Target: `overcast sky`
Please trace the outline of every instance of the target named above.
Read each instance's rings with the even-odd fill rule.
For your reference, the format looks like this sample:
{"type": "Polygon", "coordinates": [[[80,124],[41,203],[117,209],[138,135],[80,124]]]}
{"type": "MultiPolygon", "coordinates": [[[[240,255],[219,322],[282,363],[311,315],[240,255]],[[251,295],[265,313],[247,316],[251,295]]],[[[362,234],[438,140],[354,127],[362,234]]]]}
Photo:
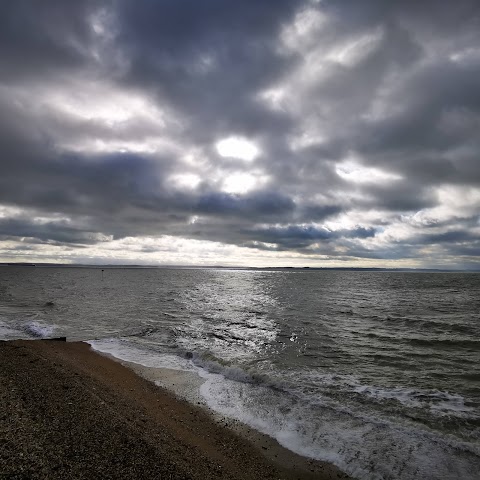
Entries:
{"type": "Polygon", "coordinates": [[[291,0],[1,0],[0,5],[0,261],[281,266],[343,266],[480,268],[480,1],[291,0]]]}

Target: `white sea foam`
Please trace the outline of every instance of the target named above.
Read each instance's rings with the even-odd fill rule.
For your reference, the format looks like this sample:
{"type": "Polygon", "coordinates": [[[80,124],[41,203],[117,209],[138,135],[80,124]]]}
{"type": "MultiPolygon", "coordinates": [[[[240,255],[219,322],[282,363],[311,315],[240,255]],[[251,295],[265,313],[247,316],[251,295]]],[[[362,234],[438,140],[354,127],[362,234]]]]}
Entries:
{"type": "Polygon", "coordinates": [[[473,407],[466,405],[469,400],[458,394],[432,389],[428,390],[424,390],[405,387],[382,387],[371,385],[361,383],[359,379],[352,375],[342,375],[330,373],[302,372],[300,385],[315,385],[328,388],[333,387],[338,387],[345,392],[353,392],[360,395],[369,397],[380,401],[385,400],[390,400],[397,401],[407,408],[421,408],[429,410],[432,414],[441,416],[448,415],[461,418],[480,418],[479,412],[473,407]]]}
{"type": "Polygon", "coordinates": [[[140,348],[125,340],[114,338],[108,338],[110,339],[90,340],[88,342],[94,350],[111,355],[117,359],[145,366],[151,368],[166,368],[176,370],[183,370],[190,371],[194,368],[189,360],[176,355],[160,354],[154,351],[140,348]]]}
{"type": "Polygon", "coordinates": [[[286,394],[281,394],[263,385],[235,382],[226,378],[222,375],[201,371],[200,375],[206,380],[199,390],[211,408],[227,416],[235,418],[275,438],[286,448],[305,456],[334,463],[355,478],[366,479],[398,478],[407,479],[429,479],[450,478],[475,479],[479,465],[479,451],[473,451],[470,445],[452,441],[446,442],[427,432],[403,427],[382,421],[369,422],[349,413],[346,408],[336,409],[318,402],[305,402],[286,394]]]}
{"type": "Polygon", "coordinates": [[[11,340],[20,338],[25,337],[25,333],[18,329],[8,324],[1,320],[0,321],[0,340],[11,340]]]}
{"type": "Polygon", "coordinates": [[[36,338],[45,338],[52,337],[56,328],[54,325],[50,325],[37,321],[32,321],[34,322],[29,322],[24,325],[25,332],[30,335],[36,338]]]}
{"type": "Polygon", "coordinates": [[[466,399],[457,394],[453,394],[436,390],[422,391],[410,388],[406,388],[398,387],[389,389],[376,387],[368,385],[359,385],[353,389],[355,392],[378,399],[389,399],[398,401],[407,407],[422,408],[428,408],[434,413],[442,415],[448,414],[460,416],[464,414],[475,414],[475,409],[464,404],[466,399]]]}
{"type": "Polygon", "coordinates": [[[56,325],[50,325],[38,320],[18,320],[14,322],[7,322],[0,320],[0,339],[5,340],[40,338],[47,338],[53,336],[56,329],[56,325]]]}

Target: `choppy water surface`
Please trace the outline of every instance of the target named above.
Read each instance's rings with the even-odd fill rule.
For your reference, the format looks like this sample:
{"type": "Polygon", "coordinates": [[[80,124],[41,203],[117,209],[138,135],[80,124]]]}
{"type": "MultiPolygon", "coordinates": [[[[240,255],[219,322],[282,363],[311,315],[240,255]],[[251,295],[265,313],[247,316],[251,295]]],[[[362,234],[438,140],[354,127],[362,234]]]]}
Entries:
{"type": "Polygon", "coordinates": [[[204,379],[200,392],[213,409],[241,420],[274,437],[290,449],[316,459],[332,461],[355,477],[373,479],[476,479],[480,470],[480,274],[462,273],[363,272],[299,270],[265,271],[198,269],[105,269],[0,267],[0,339],[65,336],[72,340],[90,340],[94,348],[137,363],[194,371],[204,379]]]}

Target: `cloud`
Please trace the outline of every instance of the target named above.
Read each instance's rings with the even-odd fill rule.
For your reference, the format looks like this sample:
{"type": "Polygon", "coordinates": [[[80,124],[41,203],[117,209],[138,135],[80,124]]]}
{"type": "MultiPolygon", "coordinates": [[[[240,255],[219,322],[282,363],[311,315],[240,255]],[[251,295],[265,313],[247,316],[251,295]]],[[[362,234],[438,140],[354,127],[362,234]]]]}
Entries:
{"type": "Polygon", "coordinates": [[[476,80],[480,73],[480,7],[475,0],[393,3],[377,1],[231,1],[116,0],[67,2],[48,0],[39,3],[20,0],[0,5],[0,156],[0,258],[55,258],[64,261],[104,261],[156,263],[197,263],[261,264],[376,265],[471,267],[477,265],[480,197],[479,153],[480,96],[476,80]]]}
{"type": "Polygon", "coordinates": [[[77,2],[63,2],[59,0],[49,0],[41,4],[36,2],[32,3],[27,0],[1,2],[0,9],[0,54],[2,58],[2,81],[10,84],[14,84],[19,81],[34,84],[41,78],[48,78],[52,80],[58,74],[72,75],[81,71],[89,62],[89,48],[93,41],[93,32],[90,22],[91,17],[96,9],[97,2],[85,0],[77,2]]]}

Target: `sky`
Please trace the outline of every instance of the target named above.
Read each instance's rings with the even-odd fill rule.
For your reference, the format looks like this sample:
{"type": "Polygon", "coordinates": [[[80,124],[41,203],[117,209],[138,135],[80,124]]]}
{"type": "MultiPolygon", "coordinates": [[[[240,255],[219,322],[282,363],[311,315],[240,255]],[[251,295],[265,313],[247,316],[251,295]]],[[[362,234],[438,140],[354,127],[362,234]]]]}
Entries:
{"type": "Polygon", "coordinates": [[[1,0],[0,11],[0,261],[108,264],[431,268],[480,269],[480,2],[476,0],[436,1],[332,0],[1,0]]]}

